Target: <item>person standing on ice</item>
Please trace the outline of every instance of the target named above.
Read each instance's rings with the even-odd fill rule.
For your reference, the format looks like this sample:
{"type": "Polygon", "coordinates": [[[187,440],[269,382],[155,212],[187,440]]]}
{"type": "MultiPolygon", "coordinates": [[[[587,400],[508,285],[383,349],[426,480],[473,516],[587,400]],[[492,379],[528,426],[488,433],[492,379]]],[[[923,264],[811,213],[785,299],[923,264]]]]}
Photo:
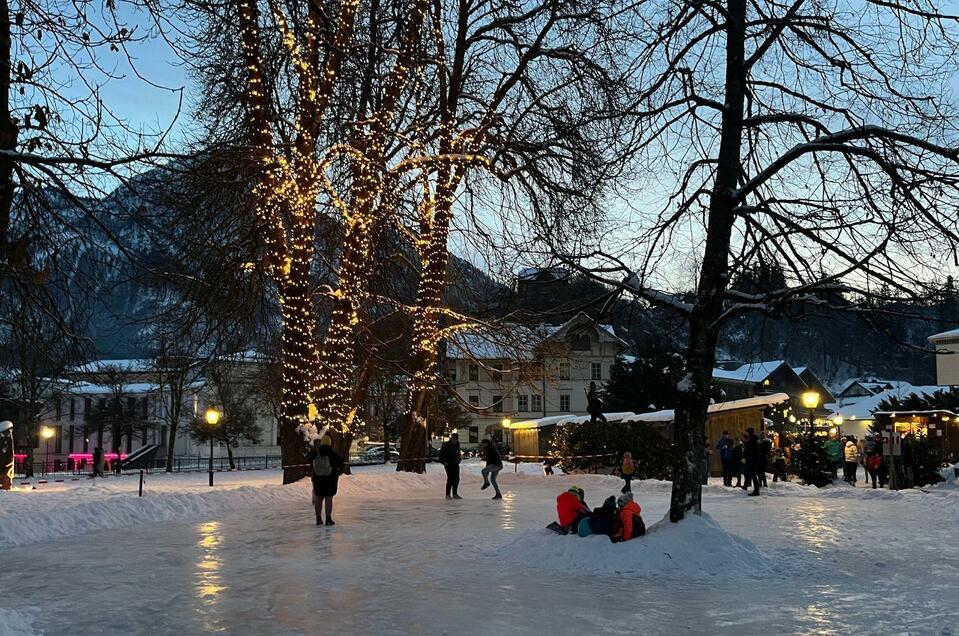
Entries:
{"type": "Polygon", "coordinates": [[[103,477],[104,475],[105,454],[103,448],[98,445],[94,450],[92,455],[93,471],[93,477],[103,477]]]}
{"type": "Polygon", "coordinates": [[[336,525],[332,518],[333,499],[337,492],[338,477],[343,465],[343,460],[331,447],[332,441],[330,435],[324,435],[318,442],[315,448],[307,455],[307,459],[312,465],[313,503],[316,516],[316,525],[323,525],[321,510],[325,508],[327,526],[336,525]]]}
{"type": "Polygon", "coordinates": [[[845,443],[844,454],[847,481],[852,485],[855,486],[857,479],[858,457],[858,449],[855,442],[850,439],[845,443]]]}
{"type": "Polygon", "coordinates": [[[745,488],[742,484],[742,478],[744,462],[744,447],[742,439],[735,440],[732,448],[731,469],[731,474],[736,476],[737,482],[734,487],[739,488],[745,488]]]}
{"type": "Polygon", "coordinates": [[[763,488],[768,487],[766,474],[771,458],[773,444],[766,431],[763,431],[760,443],[759,479],[763,488]]]}
{"type": "Polygon", "coordinates": [[[598,395],[597,388],[595,382],[590,382],[586,397],[587,397],[587,411],[591,417],[590,418],[590,424],[594,423],[598,420],[606,424],[607,420],[603,412],[603,405],[598,395]]]}
{"type": "Polygon", "coordinates": [[[458,433],[453,432],[450,436],[448,441],[443,442],[439,451],[438,458],[440,462],[444,465],[447,477],[445,491],[445,495],[446,499],[461,499],[457,492],[460,479],[460,465],[462,457],[459,441],[458,433]]]}
{"type": "Polygon", "coordinates": [[[494,500],[503,499],[496,480],[498,473],[502,470],[503,466],[501,457],[495,446],[490,440],[484,439],[480,448],[481,458],[487,463],[481,472],[484,482],[480,490],[484,490],[492,485],[495,491],[494,500]]]}
{"type": "Polygon", "coordinates": [[[621,493],[631,492],[631,481],[634,477],[637,469],[636,463],[630,452],[624,452],[621,467],[621,475],[625,483],[621,491],[621,493]]]}
{"type": "Polygon", "coordinates": [[[733,467],[732,466],[734,441],[727,430],[723,430],[722,436],[716,444],[716,448],[719,452],[723,474],[723,482],[724,486],[728,487],[732,486],[733,467]]]}
{"type": "Polygon", "coordinates": [[[11,490],[14,473],[14,464],[15,458],[13,432],[13,423],[9,421],[4,421],[0,423],[0,490],[11,490]]]}
{"type": "Polygon", "coordinates": [[[760,457],[761,449],[759,440],[753,428],[749,426],[744,434],[745,483],[742,487],[747,490],[752,485],[754,489],[748,496],[759,496],[760,492],[760,482],[758,474],[760,467],[760,457]]]}

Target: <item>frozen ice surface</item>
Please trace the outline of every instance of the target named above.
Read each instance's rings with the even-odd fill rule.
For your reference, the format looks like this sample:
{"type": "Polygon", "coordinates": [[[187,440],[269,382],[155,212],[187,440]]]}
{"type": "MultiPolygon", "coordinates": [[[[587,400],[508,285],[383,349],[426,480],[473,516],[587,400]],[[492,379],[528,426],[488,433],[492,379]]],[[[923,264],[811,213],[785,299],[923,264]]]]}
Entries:
{"type": "MultiPolygon", "coordinates": [[[[959,634],[959,493],[954,484],[896,493],[838,486],[820,490],[792,484],[774,484],[758,499],[713,483],[704,490],[706,518],[657,526],[646,538],[615,546],[600,538],[561,537],[541,529],[555,517],[555,496],[575,483],[584,488],[591,506],[619,490],[621,480],[599,476],[542,476],[535,465],[501,472],[502,502],[479,490],[478,463],[463,468],[462,502],[442,498],[443,472],[434,466],[426,476],[397,475],[387,468],[361,469],[341,482],[333,528],[315,527],[306,484],[280,487],[277,472],[218,474],[215,489],[205,487],[206,474],[150,477],[145,498],[136,498],[136,479],[60,485],[43,490],[0,493],[0,634],[319,634],[675,634],[866,633],[959,634]]],[[[633,482],[648,525],[662,518],[668,507],[669,483],[633,482]]]]}

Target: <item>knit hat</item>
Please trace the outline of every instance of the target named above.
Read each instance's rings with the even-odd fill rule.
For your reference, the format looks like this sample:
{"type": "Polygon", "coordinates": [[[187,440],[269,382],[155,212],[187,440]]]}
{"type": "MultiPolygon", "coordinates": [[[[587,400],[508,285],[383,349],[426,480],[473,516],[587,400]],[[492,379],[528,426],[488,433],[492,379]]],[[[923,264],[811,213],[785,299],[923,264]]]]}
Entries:
{"type": "Polygon", "coordinates": [[[13,428],[14,426],[12,422],[8,420],[7,420],[0,422],[0,432],[4,432],[13,428]]]}
{"type": "Polygon", "coordinates": [[[633,496],[631,492],[624,493],[618,498],[617,503],[620,507],[622,507],[629,503],[633,501],[633,496]]]}
{"type": "Polygon", "coordinates": [[[580,499],[583,499],[585,494],[583,489],[577,486],[572,486],[568,491],[576,496],[580,499]]]}
{"type": "Polygon", "coordinates": [[[330,436],[328,435],[324,435],[320,440],[320,446],[324,445],[329,446],[332,444],[332,440],[330,436]]]}

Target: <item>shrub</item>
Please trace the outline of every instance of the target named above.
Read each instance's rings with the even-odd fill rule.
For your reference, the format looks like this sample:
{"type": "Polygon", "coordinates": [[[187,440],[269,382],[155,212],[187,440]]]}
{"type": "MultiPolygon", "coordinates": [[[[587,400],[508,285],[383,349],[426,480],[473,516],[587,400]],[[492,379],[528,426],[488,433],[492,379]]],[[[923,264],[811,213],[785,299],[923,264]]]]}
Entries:
{"type": "Polygon", "coordinates": [[[552,441],[553,452],[564,459],[561,466],[564,471],[608,472],[619,465],[624,452],[630,452],[638,464],[637,477],[641,479],[670,479],[672,443],[664,438],[661,434],[644,423],[588,423],[558,426],[552,441]],[[599,458],[586,458],[591,455],[606,455],[599,458]]]}

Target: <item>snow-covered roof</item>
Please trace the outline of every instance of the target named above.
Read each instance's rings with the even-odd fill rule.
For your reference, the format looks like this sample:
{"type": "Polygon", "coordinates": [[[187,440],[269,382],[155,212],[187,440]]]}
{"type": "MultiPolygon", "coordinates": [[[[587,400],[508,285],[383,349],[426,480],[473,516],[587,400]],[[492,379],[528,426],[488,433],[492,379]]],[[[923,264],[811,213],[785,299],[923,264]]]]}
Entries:
{"type": "Polygon", "coordinates": [[[568,277],[569,273],[566,269],[559,267],[523,267],[518,271],[517,276],[518,279],[527,281],[539,279],[545,281],[560,280],[568,277]]]}
{"type": "Polygon", "coordinates": [[[935,334],[928,336],[927,340],[934,342],[941,339],[956,337],[959,337],[959,328],[935,334]]]}
{"type": "Polygon", "coordinates": [[[763,381],[784,365],[788,366],[785,361],[781,360],[742,364],[738,369],[730,370],[718,368],[713,370],[713,378],[718,379],[739,382],[757,383],[763,381]]]}
{"type": "Polygon", "coordinates": [[[884,401],[891,398],[905,398],[912,394],[921,395],[930,395],[947,387],[936,385],[917,386],[902,382],[897,382],[893,388],[885,390],[873,395],[846,399],[839,402],[827,404],[823,406],[834,414],[848,420],[872,420],[874,412],[879,411],[879,405],[884,401]]]}
{"type": "Polygon", "coordinates": [[[569,331],[579,326],[586,326],[595,328],[601,342],[625,345],[623,341],[617,337],[612,325],[594,323],[585,313],[581,312],[561,325],[541,324],[535,327],[516,324],[506,324],[502,330],[482,328],[472,332],[461,332],[450,337],[447,342],[447,357],[455,359],[504,360],[527,360],[533,358],[536,346],[548,340],[564,338],[569,331]]]}
{"type": "MultiPolygon", "coordinates": [[[[65,392],[76,395],[114,395],[114,389],[110,386],[87,382],[80,382],[69,385],[65,388],[65,392]]],[[[118,386],[117,388],[122,395],[137,395],[158,392],[160,388],[159,384],[149,383],[126,383],[118,386]]]]}
{"type": "MultiPolygon", "coordinates": [[[[552,425],[556,425],[581,424],[589,421],[592,417],[588,415],[563,414],[561,415],[549,416],[541,418],[512,422],[509,427],[511,429],[526,429],[541,428],[552,425]]],[[[608,422],[633,421],[628,418],[637,416],[632,412],[616,412],[604,414],[608,422]]]]}
{"type": "Polygon", "coordinates": [[[154,360],[148,359],[111,359],[91,361],[80,365],[68,368],[68,373],[79,374],[90,374],[116,371],[123,372],[145,372],[154,369],[154,360]]]}
{"type": "MultiPolygon", "coordinates": [[[[789,396],[785,393],[776,393],[765,396],[761,396],[713,404],[708,407],[709,414],[745,409],[758,408],[768,408],[789,401],[789,396]]],[[[638,422],[655,423],[666,423],[674,421],[675,415],[673,408],[644,413],[623,412],[605,413],[607,422],[615,422],[634,423],[638,422]]],[[[556,415],[542,418],[514,422],[510,425],[509,429],[526,429],[541,428],[553,425],[583,424],[591,419],[589,415],[556,415]]]]}

